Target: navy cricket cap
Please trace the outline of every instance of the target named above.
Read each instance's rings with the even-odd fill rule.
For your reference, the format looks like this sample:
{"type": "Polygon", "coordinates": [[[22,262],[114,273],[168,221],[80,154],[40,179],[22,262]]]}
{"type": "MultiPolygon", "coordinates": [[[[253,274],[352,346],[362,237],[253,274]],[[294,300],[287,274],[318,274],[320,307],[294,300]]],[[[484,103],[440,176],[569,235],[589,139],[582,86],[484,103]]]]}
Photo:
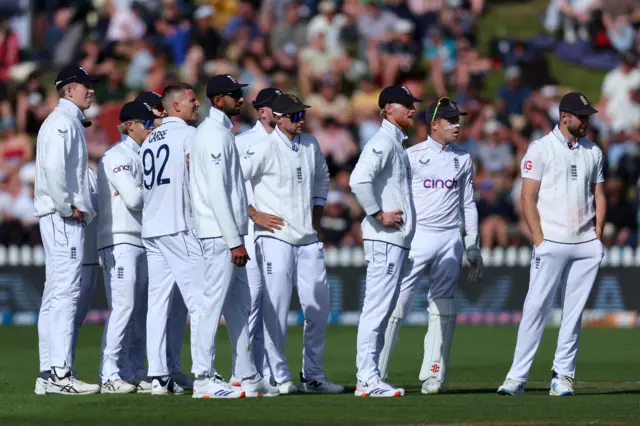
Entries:
{"type": "Polygon", "coordinates": [[[150,91],[145,91],[147,92],[142,92],[137,96],[135,100],[147,104],[151,108],[156,108],[162,106],[162,95],[156,92],[150,91]]]}
{"type": "Polygon", "coordinates": [[[425,118],[427,122],[431,122],[435,118],[453,118],[459,116],[464,116],[469,114],[459,110],[457,104],[453,101],[442,98],[437,101],[431,104],[426,111],[425,118]]]}
{"type": "Polygon", "coordinates": [[[90,76],[87,71],[83,68],[77,65],[70,65],[63,68],[58,74],[56,78],[55,84],[56,90],[59,90],[65,86],[71,83],[87,84],[99,81],[99,78],[95,76],[90,76]]]}
{"type": "Polygon", "coordinates": [[[589,102],[585,96],[581,93],[577,92],[570,92],[563,96],[560,102],[559,107],[559,112],[567,112],[573,114],[577,116],[586,116],[594,114],[598,112],[589,102]]]}
{"type": "Polygon", "coordinates": [[[143,122],[152,121],[158,118],[152,111],[151,107],[142,102],[136,100],[131,102],[125,103],[120,112],[119,118],[121,123],[134,120],[139,120],[143,122]]]}
{"type": "Polygon", "coordinates": [[[293,95],[289,94],[281,94],[274,99],[271,107],[274,113],[282,115],[289,115],[297,113],[305,110],[311,106],[305,105],[299,98],[293,95]]]}
{"type": "Polygon", "coordinates": [[[206,89],[206,94],[209,99],[213,98],[212,97],[226,94],[230,94],[239,90],[247,86],[247,84],[243,84],[239,83],[233,76],[226,74],[220,74],[222,75],[217,75],[211,78],[207,84],[206,89]]]}
{"type": "Polygon", "coordinates": [[[276,97],[283,94],[280,89],[270,87],[261,90],[256,97],[252,104],[254,108],[268,107],[271,108],[272,104],[276,97]]]}
{"type": "Polygon", "coordinates": [[[416,102],[422,102],[421,100],[413,96],[410,90],[405,86],[396,85],[394,86],[390,86],[383,89],[379,97],[378,106],[382,109],[388,104],[396,103],[404,105],[412,104],[416,102]]]}

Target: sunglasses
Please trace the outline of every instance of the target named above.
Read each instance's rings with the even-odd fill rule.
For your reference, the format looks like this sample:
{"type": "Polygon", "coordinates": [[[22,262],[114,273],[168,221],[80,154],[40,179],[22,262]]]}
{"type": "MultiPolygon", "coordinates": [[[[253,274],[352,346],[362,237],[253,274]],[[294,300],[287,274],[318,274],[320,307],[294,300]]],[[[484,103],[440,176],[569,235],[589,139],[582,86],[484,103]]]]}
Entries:
{"type": "Polygon", "coordinates": [[[155,120],[148,120],[144,121],[140,120],[133,120],[131,121],[135,123],[139,123],[143,124],[144,128],[150,130],[156,129],[154,128],[156,127],[154,121],[155,120]]]}
{"type": "Polygon", "coordinates": [[[242,89],[239,89],[232,92],[224,93],[219,96],[228,96],[234,99],[239,99],[243,97],[243,93],[242,89]]]}
{"type": "Polygon", "coordinates": [[[305,119],[305,110],[290,114],[288,116],[290,119],[292,123],[296,123],[300,121],[305,119]]]}
{"type": "Polygon", "coordinates": [[[430,121],[434,121],[440,106],[444,106],[443,107],[447,106],[451,104],[451,102],[450,98],[446,97],[443,97],[438,100],[438,101],[432,117],[432,120],[430,121]]]}

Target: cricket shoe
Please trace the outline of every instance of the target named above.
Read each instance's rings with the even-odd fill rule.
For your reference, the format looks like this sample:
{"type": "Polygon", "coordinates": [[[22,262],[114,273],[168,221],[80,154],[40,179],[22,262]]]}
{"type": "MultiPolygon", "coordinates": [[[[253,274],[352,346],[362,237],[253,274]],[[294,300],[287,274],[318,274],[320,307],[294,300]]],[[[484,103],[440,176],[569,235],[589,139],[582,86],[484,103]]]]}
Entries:
{"type": "Polygon", "coordinates": [[[35,384],[34,393],[37,395],[45,395],[46,393],[47,388],[48,384],[48,379],[46,379],[42,377],[38,377],[35,384]]]}
{"type": "Polygon", "coordinates": [[[355,396],[364,397],[399,397],[405,395],[405,390],[401,388],[397,388],[379,379],[368,383],[358,381],[355,392],[354,391],[355,396]]]}
{"type": "Polygon", "coordinates": [[[109,379],[101,384],[100,392],[107,394],[125,394],[132,393],[136,391],[136,385],[126,382],[120,379],[113,380],[109,379]]]}
{"type": "Polygon", "coordinates": [[[90,395],[98,393],[100,390],[100,386],[96,384],[89,384],[77,379],[71,375],[71,372],[67,370],[65,374],[61,377],[53,371],[48,381],[45,393],[48,395],[70,395],[74,396],[81,395],[90,395]]]}
{"type": "Polygon", "coordinates": [[[157,377],[153,378],[151,385],[151,395],[157,396],[168,395],[180,395],[184,394],[184,389],[178,384],[169,376],[163,377],[157,377]]]}
{"type": "Polygon", "coordinates": [[[293,394],[298,393],[299,391],[298,387],[290,380],[284,382],[280,384],[275,383],[272,377],[271,381],[271,385],[277,387],[280,395],[293,394]]]}
{"type": "Polygon", "coordinates": [[[136,388],[136,393],[140,393],[145,394],[151,393],[152,387],[152,379],[144,377],[146,378],[143,378],[135,379],[132,383],[136,388]]]}
{"type": "Polygon", "coordinates": [[[510,396],[522,393],[524,392],[525,383],[514,379],[507,378],[504,382],[499,388],[497,392],[498,394],[503,395],[510,396]]]}
{"type": "Polygon", "coordinates": [[[553,376],[551,382],[549,395],[554,396],[571,396],[575,394],[573,388],[573,378],[565,375],[559,375],[553,371],[553,376]]]}
{"type": "Polygon", "coordinates": [[[344,391],[344,387],[338,384],[336,384],[324,378],[317,380],[306,380],[301,372],[300,377],[301,382],[299,388],[300,392],[304,393],[325,394],[339,394],[344,391]]]}
{"type": "Polygon", "coordinates": [[[232,386],[237,387],[241,387],[242,385],[241,380],[233,376],[232,376],[229,382],[231,385],[232,386]]]}
{"type": "Polygon", "coordinates": [[[245,398],[247,393],[241,388],[234,387],[214,376],[213,378],[207,378],[199,379],[194,382],[193,393],[192,398],[199,399],[232,399],[245,398]]]}
{"type": "Polygon", "coordinates": [[[264,378],[257,373],[254,378],[246,379],[242,381],[241,387],[245,392],[247,397],[271,397],[279,395],[279,390],[277,386],[272,386],[269,382],[269,380],[264,378]]]}
{"type": "Polygon", "coordinates": [[[194,385],[195,378],[192,376],[183,372],[178,372],[176,373],[171,373],[170,375],[173,380],[181,387],[185,390],[192,390],[194,385]]]}
{"type": "Polygon", "coordinates": [[[430,377],[423,382],[421,389],[421,393],[427,395],[431,395],[436,394],[443,393],[441,381],[434,377],[430,377]]]}

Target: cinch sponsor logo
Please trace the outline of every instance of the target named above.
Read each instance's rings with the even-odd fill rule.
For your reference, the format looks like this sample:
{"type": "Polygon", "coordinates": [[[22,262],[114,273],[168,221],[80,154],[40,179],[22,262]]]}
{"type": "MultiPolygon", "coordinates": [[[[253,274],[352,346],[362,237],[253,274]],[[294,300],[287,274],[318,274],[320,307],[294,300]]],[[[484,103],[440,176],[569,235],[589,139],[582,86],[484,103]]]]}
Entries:
{"type": "Polygon", "coordinates": [[[439,178],[432,177],[432,178],[424,180],[423,184],[424,188],[431,189],[437,189],[441,188],[452,189],[457,189],[458,184],[456,179],[448,179],[444,180],[439,178]]]}
{"type": "Polygon", "coordinates": [[[129,165],[121,165],[119,166],[118,166],[113,169],[113,173],[117,173],[121,171],[131,171],[131,166],[129,165]]]}

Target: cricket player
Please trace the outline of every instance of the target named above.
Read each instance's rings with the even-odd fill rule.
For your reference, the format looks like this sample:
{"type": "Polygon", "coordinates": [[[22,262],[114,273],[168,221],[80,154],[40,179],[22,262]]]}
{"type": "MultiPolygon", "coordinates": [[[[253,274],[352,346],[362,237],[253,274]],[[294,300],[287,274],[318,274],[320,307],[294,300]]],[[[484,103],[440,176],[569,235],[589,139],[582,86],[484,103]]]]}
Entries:
{"type": "MultiPolygon", "coordinates": [[[[99,218],[99,213],[94,218],[89,224],[85,226],[84,253],[81,280],[81,285],[74,322],[74,334],[72,346],[72,360],[75,361],[79,330],[83,324],[90,309],[93,298],[94,298],[98,271],[99,266],[96,235],[99,218]]],[[[99,210],[98,207],[99,202],[98,197],[97,174],[90,166],[88,169],[88,179],[91,193],[92,205],[97,214],[99,210]]]]}
{"type": "Polygon", "coordinates": [[[148,375],[153,378],[151,393],[155,395],[182,394],[184,389],[171,378],[167,363],[167,319],[173,289],[176,282],[189,312],[192,334],[191,342],[193,365],[197,365],[195,346],[199,306],[201,300],[204,280],[204,269],[202,248],[193,230],[194,224],[188,180],[187,156],[196,129],[189,125],[197,120],[200,105],[192,87],[186,84],[178,83],[165,88],[162,102],[167,115],[160,126],[150,133],[140,149],[143,165],[143,187],[142,240],[146,249],[149,275],[148,290],[147,341],[148,375]]]}
{"type": "MultiPolygon", "coordinates": [[[[248,226],[248,207],[244,180],[234,136],[231,130],[233,124],[229,117],[238,115],[243,102],[243,89],[247,84],[240,84],[232,75],[215,75],[207,84],[206,93],[212,104],[209,115],[198,127],[191,149],[190,181],[196,222],[196,233],[204,248],[205,272],[205,287],[198,326],[196,367],[193,398],[229,398],[258,397],[269,392],[270,388],[256,368],[249,338],[248,319],[251,300],[245,266],[249,258],[244,242],[248,226]],[[215,343],[220,317],[223,312],[226,321],[232,346],[236,355],[236,373],[241,382],[241,388],[234,387],[216,377],[211,355],[215,353],[215,343]]],[[[274,387],[273,395],[278,395],[278,389],[274,387]]]]}
{"type": "MultiPolygon", "coordinates": [[[[167,323],[167,363],[172,379],[184,389],[192,390],[194,380],[193,376],[186,374],[182,371],[181,360],[181,352],[186,326],[188,311],[183,299],[176,285],[175,284],[172,293],[167,323]]],[[[149,91],[139,93],[135,100],[146,104],[152,111],[156,117],[155,125],[160,127],[163,118],[167,116],[166,112],[162,104],[162,95],[156,92],[149,91]]],[[[145,319],[134,323],[133,346],[133,351],[138,354],[145,354],[146,346],[146,308],[141,312],[145,319]],[[141,353],[139,348],[144,348],[141,353]]],[[[144,363],[144,355],[141,362],[144,363]]],[[[136,364],[141,365],[138,360],[136,364]]]]}
{"type": "Polygon", "coordinates": [[[84,250],[84,226],[90,224],[96,214],[92,204],[88,173],[88,160],[85,135],[86,120],[82,112],[90,107],[94,93],[91,83],[96,80],[79,66],[71,65],[61,70],[56,79],[56,88],[61,98],[58,105],[41,126],[37,139],[35,192],[34,196],[35,216],[39,217],[40,228],[45,254],[46,278],[39,318],[39,339],[40,375],[36,382],[35,393],[40,394],[83,395],[96,394],[100,386],[79,381],[72,373],[72,352],[75,317],[80,290],[84,250]]]}
{"type": "Polygon", "coordinates": [[[384,345],[380,356],[379,367],[381,377],[386,380],[391,351],[397,342],[399,329],[410,308],[419,281],[426,272],[429,278],[429,318],[428,329],[424,341],[424,356],[419,378],[423,382],[421,393],[426,394],[435,394],[440,392],[445,379],[446,366],[456,321],[454,301],[455,288],[462,264],[463,240],[460,230],[463,221],[465,229],[464,245],[471,267],[469,280],[475,283],[481,278],[483,267],[478,234],[478,215],[474,199],[473,178],[473,165],[470,155],[451,144],[458,139],[460,128],[460,117],[468,114],[459,110],[455,104],[444,96],[426,110],[429,122],[429,139],[407,149],[412,175],[412,192],[416,210],[416,231],[412,241],[409,255],[410,261],[401,282],[399,297],[386,329],[384,345]]]}
{"type": "Polygon", "coordinates": [[[421,101],[412,95],[409,89],[403,86],[389,86],[381,92],[378,103],[383,119],[381,128],[366,144],[350,178],[351,190],[367,215],[362,222],[365,256],[367,264],[366,293],[358,327],[357,342],[357,379],[356,396],[386,397],[404,396],[405,391],[383,381],[378,370],[378,361],[382,347],[386,324],[398,298],[400,280],[408,258],[410,244],[415,230],[415,211],[411,190],[411,166],[403,144],[407,137],[406,131],[413,127],[416,111],[414,103],[421,101]]]}
{"type": "MultiPolygon", "coordinates": [[[[245,241],[245,246],[249,255],[249,259],[245,267],[251,299],[251,310],[249,316],[249,334],[256,367],[266,379],[271,375],[264,349],[264,336],[262,314],[262,277],[255,253],[255,239],[253,223],[271,232],[282,229],[283,223],[282,218],[256,211],[252,215],[245,241]]],[[[274,99],[283,93],[278,89],[269,87],[261,90],[257,95],[252,105],[257,111],[259,118],[253,128],[235,137],[236,146],[239,153],[244,153],[252,146],[262,141],[274,131],[276,123],[271,107],[274,99]]],[[[234,351],[232,359],[232,373],[231,384],[235,386],[241,386],[235,372],[236,356],[234,351]]],[[[245,187],[247,196],[247,200],[250,205],[254,205],[253,189],[250,182],[246,182],[245,187]]]]}
{"type": "Polygon", "coordinates": [[[141,236],[143,199],[142,188],[143,167],[139,153],[141,145],[154,127],[155,116],[149,107],[141,102],[135,101],[124,104],[120,112],[118,129],[121,134],[120,141],[107,150],[100,161],[98,179],[100,198],[100,228],[98,238],[98,245],[102,262],[105,287],[110,313],[105,326],[102,343],[102,358],[100,370],[101,384],[101,393],[131,393],[137,390],[144,394],[150,392],[151,384],[146,378],[146,372],[140,377],[140,373],[144,368],[144,350],[140,358],[140,348],[133,346],[135,321],[144,321],[141,306],[145,306],[147,286],[147,259],[141,236]]]}
{"type": "MultiPolygon", "coordinates": [[[[294,95],[282,94],[273,99],[272,110],[277,122],[275,130],[261,142],[242,153],[241,164],[245,180],[250,180],[254,192],[255,210],[280,217],[285,221],[282,229],[269,230],[256,224],[255,229],[257,255],[264,280],[262,304],[265,333],[265,348],[272,375],[272,384],[278,386],[280,394],[288,394],[300,391],[307,393],[341,393],[344,387],[327,380],[323,368],[323,358],[330,304],[330,293],[325,266],[323,245],[318,239],[318,232],[328,191],[329,177],[327,165],[315,138],[303,131],[306,106],[294,95]],[[293,384],[285,353],[287,321],[294,279],[297,283],[298,293],[304,316],[303,358],[299,389],[293,384]]],[[[250,215],[255,213],[252,205],[250,215]]]]}
{"type": "Polygon", "coordinates": [[[497,393],[504,395],[514,395],[522,392],[558,288],[562,291],[562,318],[552,370],[550,396],[574,395],[573,384],[582,314],[604,255],[604,248],[601,241],[606,213],[602,152],[596,144],[583,138],[586,133],[590,116],[598,112],[582,93],[570,92],[562,98],[559,105],[560,122],[550,133],[530,144],[521,164],[523,182],[521,196],[524,215],[534,240],[531,262],[529,288],[524,304],[517,340],[513,363],[505,381],[497,393]]]}

